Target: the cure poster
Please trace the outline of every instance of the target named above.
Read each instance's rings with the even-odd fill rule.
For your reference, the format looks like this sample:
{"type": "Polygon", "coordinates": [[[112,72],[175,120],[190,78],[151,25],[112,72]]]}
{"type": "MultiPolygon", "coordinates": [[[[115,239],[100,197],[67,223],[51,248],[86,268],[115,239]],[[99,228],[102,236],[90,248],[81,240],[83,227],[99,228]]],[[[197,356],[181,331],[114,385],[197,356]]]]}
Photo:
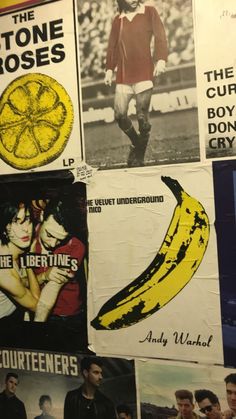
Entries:
{"type": "Polygon", "coordinates": [[[228,158],[236,155],[235,148],[236,143],[235,138],[236,125],[235,116],[236,73],[235,66],[235,55],[231,53],[234,47],[236,14],[234,0],[220,1],[222,0],[207,0],[207,10],[202,1],[194,0],[196,60],[197,70],[197,88],[199,107],[199,131],[202,144],[202,154],[206,159],[217,158],[228,158]]]}
{"type": "Polygon", "coordinates": [[[82,143],[82,126],[80,110],[79,78],[76,21],[77,10],[73,0],[58,0],[34,5],[0,15],[0,35],[1,45],[0,68],[0,173],[16,173],[17,171],[62,169],[75,166],[83,158],[82,143]]]}

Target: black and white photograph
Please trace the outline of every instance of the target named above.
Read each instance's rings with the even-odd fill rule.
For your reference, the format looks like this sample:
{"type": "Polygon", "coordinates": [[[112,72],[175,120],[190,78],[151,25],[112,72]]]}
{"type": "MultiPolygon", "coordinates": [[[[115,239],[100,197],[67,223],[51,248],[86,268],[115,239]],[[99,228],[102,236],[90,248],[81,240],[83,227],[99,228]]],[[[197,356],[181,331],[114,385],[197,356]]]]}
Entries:
{"type": "Polygon", "coordinates": [[[200,160],[197,107],[192,4],[191,0],[177,0],[165,1],[159,0],[147,1],[113,0],[91,1],[78,0],[79,41],[85,148],[85,157],[88,164],[101,170],[195,162],[200,160]]]}

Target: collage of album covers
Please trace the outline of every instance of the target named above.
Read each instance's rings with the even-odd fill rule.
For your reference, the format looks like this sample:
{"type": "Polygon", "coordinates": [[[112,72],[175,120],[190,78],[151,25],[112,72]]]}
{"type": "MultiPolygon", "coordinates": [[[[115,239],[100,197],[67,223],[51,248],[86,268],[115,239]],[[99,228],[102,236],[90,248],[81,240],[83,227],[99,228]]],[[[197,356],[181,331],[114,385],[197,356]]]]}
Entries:
{"type": "MultiPolygon", "coordinates": [[[[3,400],[13,399],[23,413],[22,419],[77,419],[82,412],[82,419],[192,419],[196,418],[227,419],[236,416],[236,338],[235,235],[236,213],[235,103],[236,83],[236,65],[234,49],[236,11],[235,0],[127,0],[0,0],[0,417],[3,400]],[[202,400],[197,390],[204,392],[202,400]]],[[[3,419],[15,419],[8,410],[3,419]]]]}

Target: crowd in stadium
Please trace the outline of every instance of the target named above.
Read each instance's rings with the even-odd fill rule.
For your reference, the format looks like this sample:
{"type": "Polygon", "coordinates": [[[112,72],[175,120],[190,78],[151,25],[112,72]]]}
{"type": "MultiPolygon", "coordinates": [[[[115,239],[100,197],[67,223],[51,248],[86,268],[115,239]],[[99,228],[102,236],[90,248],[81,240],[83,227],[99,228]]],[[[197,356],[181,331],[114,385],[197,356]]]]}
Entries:
{"type": "MultiPolygon", "coordinates": [[[[78,12],[79,30],[79,38],[81,61],[81,75],[82,79],[98,79],[104,76],[106,53],[112,20],[117,12],[116,1],[110,0],[95,0],[93,1],[81,1],[78,12]]],[[[145,1],[146,4],[156,5],[165,27],[168,40],[169,51],[168,66],[174,66],[190,62],[194,60],[194,50],[193,27],[191,0],[168,0],[168,6],[166,1],[158,0],[145,1]]]]}

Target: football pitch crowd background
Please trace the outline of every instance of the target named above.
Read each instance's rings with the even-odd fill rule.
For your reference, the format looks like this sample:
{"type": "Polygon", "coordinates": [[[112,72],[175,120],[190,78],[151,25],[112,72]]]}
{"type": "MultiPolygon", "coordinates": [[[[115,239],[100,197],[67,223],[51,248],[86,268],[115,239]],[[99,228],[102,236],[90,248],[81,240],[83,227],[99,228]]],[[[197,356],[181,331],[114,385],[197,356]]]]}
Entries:
{"type": "MultiPolygon", "coordinates": [[[[106,54],[111,25],[113,19],[117,12],[117,2],[114,0],[99,0],[90,2],[82,0],[79,0],[78,11],[78,16],[80,37],[81,77],[83,82],[99,79],[104,76],[106,54]]],[[[191,0],[168,0],[168,2],[161,0],[144,1],[144,3],[156,6],[164,24],[168,40],[169,53],[168,62],[168,66],[174,66],[188,63],[194,60],[194,50],[193,29],[191,0]]]]}

